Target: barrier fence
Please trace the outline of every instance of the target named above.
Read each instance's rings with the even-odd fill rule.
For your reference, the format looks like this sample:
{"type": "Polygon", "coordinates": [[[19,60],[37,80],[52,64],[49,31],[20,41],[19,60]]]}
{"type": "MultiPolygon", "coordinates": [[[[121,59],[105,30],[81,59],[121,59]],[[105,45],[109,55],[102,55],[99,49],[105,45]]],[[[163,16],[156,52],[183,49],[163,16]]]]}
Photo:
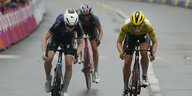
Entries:
{"type": "Polygon", "coordinates": [[[141,1],[153,3],[159,3],[168,4],[172,5],[185,7],[192,8],[192,0],[135,0],[137,1],[141,1]]]}
{"type": "MultiPolygon", "coordinates": [[[[0,12],[0,50],[1,50],[9,46],[19,40],[23,38],[31,32],[36,28],[38,24],[34,15],[36,15],[33,13],[34,9],[32,8],[32,4],[30,2],[26,1],[27,2],[23,5],[24,4],[18,4],[18,7],[13,9],[13,8],[8,7],[4,7],[4,10],[0,12]]],[[[41,1],[39,0],[34,0],[37,1],[41,1]]],[[[43,14],[43,13],[44,12],[40,13],[43,14]]]]}

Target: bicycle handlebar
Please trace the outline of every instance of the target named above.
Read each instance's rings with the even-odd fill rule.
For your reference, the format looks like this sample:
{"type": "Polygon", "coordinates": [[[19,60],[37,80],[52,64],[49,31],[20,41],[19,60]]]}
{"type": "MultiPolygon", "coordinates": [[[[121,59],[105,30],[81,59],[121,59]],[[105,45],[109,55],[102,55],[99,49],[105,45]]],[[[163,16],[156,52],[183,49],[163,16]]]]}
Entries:
{"type": "Polygon", "coordinates": [[[128,47],[127,47],[123,50],[123,54],[127,52],[125,51],[149,51],[152,56],[153,56],[152,46],[151,45],[149,50],[137,49],[128,49],[128,47]]]}

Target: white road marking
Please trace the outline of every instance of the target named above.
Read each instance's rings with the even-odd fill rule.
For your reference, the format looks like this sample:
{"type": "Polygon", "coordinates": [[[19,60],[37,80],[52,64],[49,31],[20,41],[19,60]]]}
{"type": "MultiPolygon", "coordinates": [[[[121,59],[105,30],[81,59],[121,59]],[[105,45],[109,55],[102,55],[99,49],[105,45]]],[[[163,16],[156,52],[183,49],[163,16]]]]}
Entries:
{"type": "Polygon", "coordinates": [[[192,60],[192,57],[186,56],[183,58],[186,60],[192,60]]]}
{"type": "MultiPolygon", "coordinates": [[[[159,82],[159,81],[155,75],[153,70],[152,63],[152,62],[149,63],[148,74],[148,78],[150,83],[149,90],[150,88],[149,92],[149,96],[162,96],[160,91],[159,82]]],[[[114,11],[121,17],[125,19],[127,19],[128,15],[127,17],[126,14],[120,10],[116,9],[104,4],[97,3],[96,6],[96,7],[105,9],[114,11]]],[[[161,60],[164,58],[159,57],[157,59],[161,60]]]]}
{"type": "Polygon", "coordinates": [[[0,55],[0,59],[18,59],[22,57],[19,55],[8,55],[4,54],[6,55],[0,55]]]}

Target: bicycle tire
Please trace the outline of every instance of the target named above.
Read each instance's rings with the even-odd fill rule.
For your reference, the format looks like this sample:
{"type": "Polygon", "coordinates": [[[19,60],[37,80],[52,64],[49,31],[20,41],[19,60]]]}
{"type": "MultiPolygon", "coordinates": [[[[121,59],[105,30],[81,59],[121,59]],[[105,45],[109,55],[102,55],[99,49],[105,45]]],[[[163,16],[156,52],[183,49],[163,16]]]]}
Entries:
{"type": "Polygon", "coordinates": [[[91,76],[90,67],[90,63],[89,65],[90,61],[88,55],[88,50],[86,47],[84,53],[84,57],[85,71],[84,73],[86,81],[86,85],[87,89],[90,89],[91,87],[91,76]]]}
{"type": "Polygon", "coordinates": [[[134,69],[135,70],[134,73],[134,85],[135,89],[133,91],[133,96],[137,96],[138,94],[138,81],[139,77],[138,79],[139,72],[138,74],[139,71],[138,66],[140,64],[135,64],[134,69]]]}
{"type": "Polygon", "coordinates": [[[55,70],[56,73],[55,76],[52,89],[51,96],[60,96],[60,92],[61,88],[60,90],[61,86],[61,75],[60,77],[61,72],[61,68],[60,67],[62,66],[57,66],[55,70]]]}

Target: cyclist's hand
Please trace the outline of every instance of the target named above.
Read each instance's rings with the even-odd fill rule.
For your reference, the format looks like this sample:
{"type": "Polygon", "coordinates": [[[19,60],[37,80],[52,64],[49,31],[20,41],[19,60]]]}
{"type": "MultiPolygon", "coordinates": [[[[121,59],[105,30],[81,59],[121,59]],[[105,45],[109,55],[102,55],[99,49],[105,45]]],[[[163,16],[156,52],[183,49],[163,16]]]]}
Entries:
{"type": "Polygon", "coordinates": [[[100,41],[97,37],[96,40],[95,40],[97,44],[98,47],[100,45],[100,41]]]}
{"type": "Polygon", "coordinates": [[[124,59],[124,55],[122,51],[120,54],[120,58],[123,60],[124,59]]]}
{"type": "Polygon", "coordinates": [[[154,61],[155,59],[155,55],[154,53],[152,57],[151,53],[150,55],[149,58],[150,56],[150,61],[154,61]]]}
{"type": "Polygon", "coordinates": [[[46,52],[43,52],[42,57],[43,60],[45,61],[47,59],[46,52]]]}
{"type": "Polygon", "coordinates": [[[100,44],[100,40],[97,40],[97,46],[101,45],[100,44]]]}
{"type": "Polygon", "coordinates": [[[78,60],[79,55],[77,54],[75,54],[75,59],[73,63],[75,64],[79,61],[78,60]]]}

